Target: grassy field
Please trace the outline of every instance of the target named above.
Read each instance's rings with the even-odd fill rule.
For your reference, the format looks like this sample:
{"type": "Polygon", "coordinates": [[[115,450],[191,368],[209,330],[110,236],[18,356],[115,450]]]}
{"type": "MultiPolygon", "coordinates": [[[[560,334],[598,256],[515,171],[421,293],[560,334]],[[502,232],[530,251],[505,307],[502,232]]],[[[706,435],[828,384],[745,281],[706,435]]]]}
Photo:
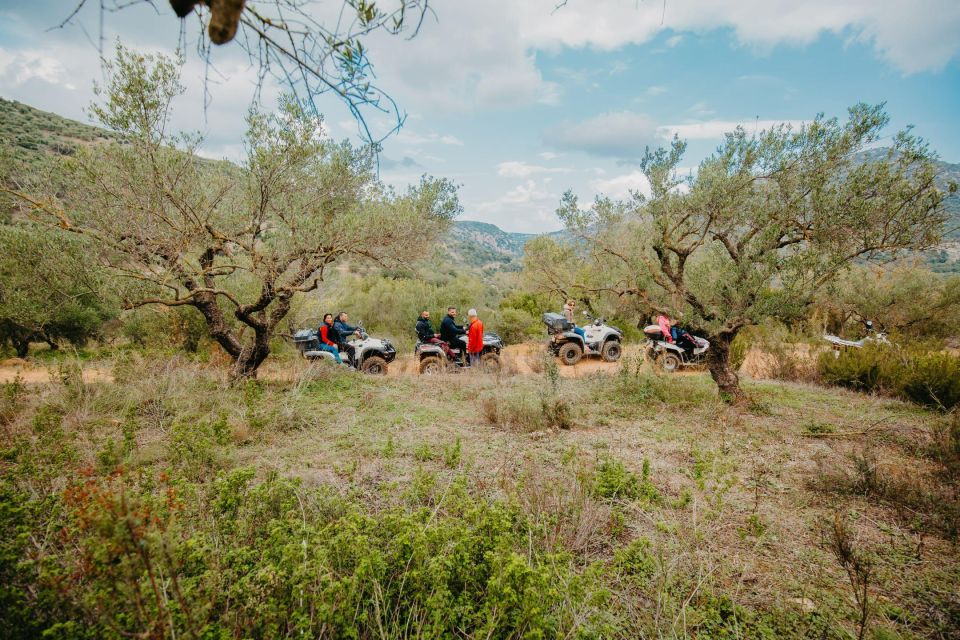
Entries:
{"type": "Polygon", "coordinates": [[[630,360],[615,374],[563,379],[549,361],[528,375],[371,378],[289,360],[295,380],[230,387],[217,369],[174,357],[150,358],[135,352],[96,366],[112,368],[114,382],[80,383],[78,364],[65,361],[49,385],[3,385],[0,509],[0,606],[7,637],[119,637],[133,633],[142,637],[499,638],[960,638],[960,556],[957,552],[960,424],[956,415],[945,416],[893,400],[798,384],[750,381],[751,407],[741,411],[722,405],[705,373],[660,378],[630,360]]]}

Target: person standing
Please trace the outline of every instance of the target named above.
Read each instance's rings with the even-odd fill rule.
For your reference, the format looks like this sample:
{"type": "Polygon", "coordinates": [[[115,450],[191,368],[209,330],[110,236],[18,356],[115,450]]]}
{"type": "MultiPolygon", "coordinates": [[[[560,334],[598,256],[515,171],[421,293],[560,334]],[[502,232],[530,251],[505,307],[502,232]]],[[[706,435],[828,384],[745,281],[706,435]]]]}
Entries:
{"type": "Polygon", "coordinates": [[[467,350],[469,357],[471,367],[479,366],[481,356],[483,349],[483,342],[484,330],[483,323],[479,320],[476,309],[471,308],[468,312],[468,328],[467,332],[468,340],[467,350]]]}

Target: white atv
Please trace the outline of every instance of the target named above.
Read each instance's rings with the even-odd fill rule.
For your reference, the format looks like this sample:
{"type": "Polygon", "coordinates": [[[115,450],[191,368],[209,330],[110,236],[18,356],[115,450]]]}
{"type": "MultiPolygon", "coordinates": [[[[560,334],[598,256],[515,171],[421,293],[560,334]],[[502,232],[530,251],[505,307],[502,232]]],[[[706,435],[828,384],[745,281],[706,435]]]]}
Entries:
{"type": "Polygon", "coordinates": [[[876,331],[872,321],[868,320],[864,322],[867,332],[867,337],[857,341],[846,340],[831,334],[826,334],[822,337],[831,344],[834,352],[835,357],[839,357],[841,348],[849,347],[858,349],[869,343],[880,344],[890,344],[885,332],[881,331],[876,331]]]}
{"type": "MultiPolygon", "coordinates": [[[[388,368],[388,364],[396,358],[396,350],[388,340],[370,337],[362,327],[362,323],[358,323],[358,329],[359,336],[355,335],[345,343],[350,349],[339,352],[343,363],[361,372],[373,375],[386,375],[388,368]]],[[[320,360],[325,359],[335,363],[335,358],[331,352],[319,349],[320,341],[317,329],[300,329],[293,336],[294,344],[307,360],[320,360]]]]}
{"type": "Polygon", "coordinates": [[[644,328],[644,333],[648,339],[645,354],[650,361],[657,363],[664,372],[673,372],[682,367],[705,365],[710,345],[709,341],[703,338],[689,334],[695,346],[692,352],[686,350],[680,347],[674,342],[667,342],[664,337],[659,325],[649,325],[644,328]]]}
{"type": "Polygon", "coordinates": [[[547,328],[550,339],[548,346],[554,355],[560,357],[562,364],[573,366],[584,356],[600,356],[605,362],[617,362],[622,354],[622,344],[623,332],[618,328],[606,325],[603,318],[595,318],[586,312],[583,313],[591,321],[583,329],[585,336],[582,337],[574,331],[574,324],[561,314],[547,312],[543,314],[542,319],[547,328]]]}

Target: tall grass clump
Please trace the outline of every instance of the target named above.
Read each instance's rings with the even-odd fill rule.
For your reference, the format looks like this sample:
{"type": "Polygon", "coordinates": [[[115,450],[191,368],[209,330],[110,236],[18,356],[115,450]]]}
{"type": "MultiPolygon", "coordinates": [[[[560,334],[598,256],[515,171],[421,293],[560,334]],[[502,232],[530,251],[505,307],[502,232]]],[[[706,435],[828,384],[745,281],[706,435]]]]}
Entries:
{"type": "Polygon", "coordinates": [[[523,385],[511,385],[508,389],[501,386],[481,397],[481,410],[488,423],[528,432],[548,429],[571,429],[576,419],[573,405],[566,395],[568,390],[562,388],[559,371],[555,359],[551,358],[543,361],[543,374],[535,379],[536,390],[523,385]]]}
{"type": "Polygon", "coordinates": [[[717,401],[717,392],[700,376],[692,376],[651,372],[644,364],[643,359],[624,358],[619,372],[611,379],[605,379],[599,382],[602,386],[601,391],[616,405],[641,405],[656,403],[680,407],[693,407],[717,401]]]}

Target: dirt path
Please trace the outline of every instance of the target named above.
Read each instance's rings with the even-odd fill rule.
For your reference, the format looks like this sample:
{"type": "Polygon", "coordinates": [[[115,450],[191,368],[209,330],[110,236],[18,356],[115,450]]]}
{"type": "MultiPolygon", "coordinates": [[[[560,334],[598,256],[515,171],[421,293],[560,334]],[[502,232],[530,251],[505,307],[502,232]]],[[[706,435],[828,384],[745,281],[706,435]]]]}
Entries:
{"type": "MultiPolygon", "coordinates": [[[[534,375],[542,371],[544,348],[538,344],[525,344],[506,347],[501,355],[505,372],[521,375],[534,375]]],[[[20,359],[11,359],[0,362],[0,383],[10,383],[19,377],[24,384],[38,384],[45,383],[56,377],[56,366],[38,366],[20,359]]],[[[605,363],[598,357],[585,357],[576,366],[565,366],[558,363],[561,376],[574,378],[585,377],[597,373],[613,373],[619,370],[619,363],[605,363]]],[[[293,380],[304,370],[305,362],[298,363],[294,366],[284,363],[267,361],[260,370],[259,377],[266,380],[293,380]]],[[[389,367],[389,377],[417,376],[417,364],[412,354],[400,354],[389,367]]],[[[97,382],[112,381],[112,373],[108,367],[102,364],[91,364],[82,368],[85,382],[97,382]]],[[[635,357],[639,352],[638,347],[627,347],[624,356],[635,357]]]]}

